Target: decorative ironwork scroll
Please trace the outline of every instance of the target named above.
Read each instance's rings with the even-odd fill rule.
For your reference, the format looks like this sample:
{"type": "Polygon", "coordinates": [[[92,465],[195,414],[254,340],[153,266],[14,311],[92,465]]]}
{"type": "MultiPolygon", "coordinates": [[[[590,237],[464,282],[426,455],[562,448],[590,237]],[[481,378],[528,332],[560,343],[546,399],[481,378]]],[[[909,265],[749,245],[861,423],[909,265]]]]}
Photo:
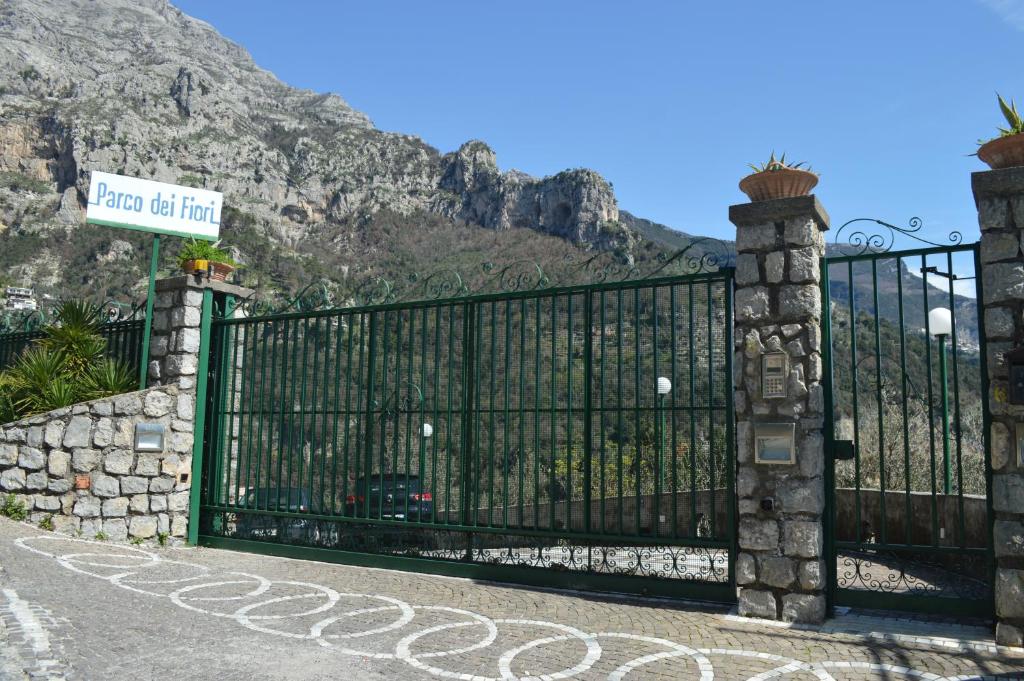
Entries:
{"type": "Polygon", "coordinates": [[[898,235],[903,235],[922,243],[933,246],[960,245],[964,236],[958,231],[951,231],[947,236],[949,244],[942,244],[923,238],[919,233],[924,225],[920,217],[911,217],[906,227],[900,227],[884,221],[872,218],[857,218],[847,221],[836,230],[834,238],[835,245],[843,250],[843,255],[861,255],[869,253],[884,253],[891,250],[898,235]],[[862,226],[865,223],[872,223],[885,229],[874,231],[871,226],[862,226]],[[858,225],[846,231],[849,226],[858,225]],[[845,230],[847,236],[843,236],[845,230]]]}

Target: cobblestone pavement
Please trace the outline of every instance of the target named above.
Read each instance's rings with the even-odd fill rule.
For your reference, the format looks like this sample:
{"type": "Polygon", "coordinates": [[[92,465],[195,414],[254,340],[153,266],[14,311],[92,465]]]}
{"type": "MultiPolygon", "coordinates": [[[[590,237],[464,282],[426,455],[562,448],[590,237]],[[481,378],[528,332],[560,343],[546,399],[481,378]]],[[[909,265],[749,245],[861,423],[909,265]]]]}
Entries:
{"type": "Polygon", "coordinates": [[[848,615],[816,628],[794,628],[742,620],[721,609],[695,604],[519,588],[467,580],[268,557],[206,549],[136,547],[43,534],[30,526],[0,519],[0,675],[14,679],[344,679],[641,679],[760,680],[773,678],[848,681],[867,679],[1024,679],[1024,657],[993,646],[987,632],[970,627],[848,615]]]}

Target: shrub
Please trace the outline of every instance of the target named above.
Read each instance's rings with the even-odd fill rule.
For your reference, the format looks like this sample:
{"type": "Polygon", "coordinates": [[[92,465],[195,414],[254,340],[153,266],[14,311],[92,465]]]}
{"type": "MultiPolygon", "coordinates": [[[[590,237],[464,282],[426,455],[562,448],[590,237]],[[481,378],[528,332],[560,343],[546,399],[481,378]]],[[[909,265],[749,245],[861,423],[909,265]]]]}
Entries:
{"type": "Polygon", "coordinates": [[[169,535],[167,532],[159,532],[157,535],[157,540],[160,546],[166,546],[168,541],[169,535]]]}
{"type": "Polygon", "coordinates": [[[15,495],[12,493],[6,496],[0,506],[0,516],[6,517],[13,520],[22,521],[27,518],[28,512],[26,506],[20,501],[16,499],[15,495]]]}
{"type": "Polygon", "coordinates": [[[45,515],[38,523],[39,528],[50,532],[54,531],[53,514],[45,515]]]}
{"type": "Polygon", "coordinates": [[[94,539],[100,541],[106,541],[109,537],[105,532],[101,531],[99,531],[94,535],[94,539]]]}
{"type": "Polygon", "coordinates": [[[194,260],[206,260],[213,262],[222,263],[234,266],[237,265],[231,258],[228,252],[218,247],[221,241],[213,243],[202,240],[197,240],[193,238],[182,248],[177,257],[179,266],[183,266],[187,261],[194,260]]]}
{"type": "Polygon", "coordinates": [[[43,328],[44,336],[23,352],[11,368],[0,373],[0,418],[5,422],[67,406],[83,401],[126,392],[135,386],[134,373],[126,364],[103,357],[107,342],[99,333],[103,317],[101,306],[81,301],[62,301],[56,309],[54,322],[43,328]]]}

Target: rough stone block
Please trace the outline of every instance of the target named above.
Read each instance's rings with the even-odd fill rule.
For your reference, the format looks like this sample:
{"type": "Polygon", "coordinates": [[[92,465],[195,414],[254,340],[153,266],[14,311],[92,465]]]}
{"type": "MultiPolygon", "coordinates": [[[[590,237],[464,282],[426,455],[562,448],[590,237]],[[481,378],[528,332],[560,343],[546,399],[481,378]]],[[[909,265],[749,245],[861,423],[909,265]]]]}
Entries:
{"type": "Polygon", "coordinates": [[[190,432],[171,432],[168,438],[171,451],[181,454],[191,453],[193,445],[193,434],[190,432]]]}
{"type": "Polygon", "coordinates": [[[739,544],[741,548],[749,550],[774,550],[778,548],[779,534],[779,527],[777,521],[770,519],[742,518],[739,527],[739,544]]]}
{"type": "Polygon", "coordinates": [[[149,491],[153,493],[167,493],[173,491],[175,484],[175,478],[167,476],[161,476],[150,479],[149,491]]]}
{"type": "Polygon", "coordinates": [[[135,475],[152,477],[160,474],[161,462],[160,458],[151,454],[140,454],[135,466],[135,475]]]}
{"type": "Polygon", "coordinates": [[[746,226],[737,228],[737,236],[736,247],[738,252],[759,251],[765,251],[775,247],[777,240],[777,231],[774,224],[769,223],[764,225],[746,226]]]}
{"type": "Polygon", "coordinates": [[[737,558],[735,566],[735,576],[737,584],[742,585],[746,585],[755,583],[757,579],[756,568],[756,561],[753,555],[746,553],[740,553],[737,558]]]}
{"type": "Polygon", "coordinates": [[[90,417],[86,416],[75,416],[70,419],[63,436],[63,447],[68,448],[87,447],[90,443],[90,433],[92,425],[92,421],[90,417]]]}
{"type": "Polygon", "coordinates": [[[171,310],[170,319],[171,328],[192,327],[199,327],[201,319],[201,313],[200,309],[193,307],[178,307],[171,310]]]}
{"type": "Polygon", "coordinates": [[[94,415],[101,416],[111,416],[113,413],[113,404],[111,400],[105,399],[93,403],[91,411],[94,415]]]}
{"type": "Polygon", "coordinates": [[[173,350],[179,353],[198,353],[200,341],[200,330],[197,328],[183,328],[178,331],[173,350]]]}
{"type": "Polygon", "coordinates": [[[737,475],[736,482],[736,494],[742,498],[751,497],[756,490],[759,481],[759,477],[756,470],[749,466],[745,466],[740,469],[737,475]]]}
{"type": "Polygon", "coordinates": [[[57,512],[61,510],[61,502],[59,497],[52,495],[40,494],[35,496],[34,501],[34,507],[39,510],[53,512],[57,512]]]}
{"type": "Polygon", "coordinates": [[[1003,472],[992,476],[993,485],[992,494],[993,509],[998,512],[1005,512],[1024,513],[1024,477],[1018,474],[1003,472]]]}
{"type": "Polygon", "coordinates": [[[794,562],[789,558],[781,556],[771,556],[760,559],[759,563],[760,569],[760,582],[766,585],[779,588],[787,588],[795,581],[796,577],[794,562]]]}
{"type": "Polygon", "coordinates": [[[990,263],[1007,260],[1016,260],[1020,254],[1020,241],[1015,233],[1004,233],[988,232],[982,234],[980,242],[980,255],[983,263],[990,263]]]}
{"type": "Polygon", "coordinates": [[[57,477],[66,477],[69,473],[71,456],[68,452],[61,450],[52,450],[49,454],[47,462],[47,468],[50,475],[57,477]]]}
{"type": "Polygon", "coordinates": [[[822,525],[818,522],[788,520],[783,523],[783,551],[785,555],[806,558],[816,558],[821,555],[823,546],[822,525]]]}
{"type": "Polygon", "coordinates": [[[38,470],[43,468],[46,464],[46,457],[42,451],[34,447],[25,445],[19,448],[18,466],[28,470],[38,470]]]}
{"type": "Polygon", "coordinates": [[[122,493],[127,495],[147,493],[149,487],[149,478],[138,476],[124,476],[120,481],[122,493]]]}
{"type": "Polygon", "coordinates": [[[823,561],[817,560],[801,562],[798,571],[798,580],[801,588],[808,590],[819,590],[824,588],[825,584],[825,578],[824,565],[823,561]]]}
{"type": "Polygon", "coordinates": [[[996,623],[995,641],[998,645],[1014,647],[1024,647],[1024,631],[1019,627],[1003,622],[996,623]]]}
{"type": "Polygon", "coordinates": [[[142,409],[142,401],[137,393],[130,393],[118,396],[114,400],[114,409],[116,414],[121,415],[134,415],[139,413],[142,409]]]}
{"type": "Polygon", "coordinates": [[[75,449],[72,454],[72,467],[75,472],[85,473],[93,471],[98,466],[100,459],[100,454],[97,450],[87,449],[75,449]]]}
{"type": "Polygon", "coordinates": [[[149,511],[154,512],[168,511],[168,496],[161,494],[154,494],[149,497],[150,502],[149,507],[149,511]]]}
{"type": "Polygon", "coordinates": [[[127,525],[125,519],[120,517],[112,518],[103,520],[102,527],[103,531],[111,541],[125,541],[127,538],[127,525]]]}
{"type": "Polygon", "coordinates": [[[779,505],[779,510],[786,513],[798,513],[821,514],[824,509],[824,491],[822,478],[803,479],[791,478],[778,483],[776,499],[779,505]]]}
{"type": "Polygon", "coordinates": [[[101,510],[101,500],[97,498],[87,496],[78,498],[75,503],[73,513],[76,516],[83,518],[99,517],[101,510]]]}
{"type": "Polygon", "coordinates": [[[186,491],[171,493],[168,498],[168,507],[170,511],[175,512],[186,511],[189,507],[189,499],[190,493],[186,491]]]}
{"type": "Polygon", "coordinates": [[[1024,523],[1019,521],[1001,520],[996,520],[993,529],[994,552],[997,557],[1024,557],[1024,523]]]}
{"type": "Polygon", "coordinates": [[[91,491],[95,496],[108,498],[118,496],[120,492],[119,482],[117,478],[97,473],[93,473],[91,477],[91,491]]]}
{"type": "Polygon", "coordinates": [[[52,519],[54,530],[57,533],[72,535],[78,532],[80,522],[80,518],[75,516],[63,515],[55,515],[52,519]]]}
{"type": "Polygon", "coordinates": [[[187,393],[178,394],[176,409],[177,417],[184,421],[191,422],[194,418],[194,399],[192,395],[187,393]]]}
{"type": "Polygon", "coordinates": [[[184,537],[187,532],[187,525],[188,521],[185,516],[174,516],[171,520],[171,535],[174,537],[184,537]]]}
{"type": "Polygon", "coordinates": [[[169,337],[165,335],[155,336],[151,341],[149,351],[150,357],[162,357],[166,355],[169,349],[169,337]]]}
{"type": "Polygon", "coordinates": [[[766,255],[765,260],[765,282],[772,284],[777,284],[783,281],[785,272],[785,252],[781,251],[774,251],[766,255]]]}
{"type": "Polygon", "coordinates": [[[43,440],[50,449],[57,449],[63,442],[63,421],[50,421],[46,426],[46,430],[43,435],[43,440]]]}
{"type": "Polygon", "coordinates": [[[152,391],[145,396],[144,411],[145,415],[154,418],[162,417],[168,414],[175,405],[172,397],[161,391],[152,391]]]}
{"type": "Polygon", "coordinates": [[[99,539],[99,534],[102,530],[102,521],[98,518],[82,518],[80,521],[80,531],[82,535],[90,539],[94,538],[99,539]]]}
{"type": "Polygon", "coordinates": [[[996,576],[995,593],[996,613],[1000,618],[1013,619],[1024,619],[1024,570],[998,568],[996,576]]]}
{"type": "Polygon", "coordinates": [[[104,456],[104,470],[109,473],[115,475],[126,475],[130,473],[134,460],[134,453],[126,450],[115,450],[108,453],[104,456]]]}
{"type": "Polygon", "coordinates": [[[779,316],[784,319],[819,319],[822,311],[819,286],[813,285],[794,285],[783,285],[779,289],[779,316]]]}
{"type": "Polygon", "coordinates": [[[5,443],[6,444],[0,444],[0,466],[12,466],[16,464],[18,460],[18,445],[5,443]]]}
{"type": "Polygon", "coordinates": [[[149,512],[150,497],[146,494],[136,494],[129,499],[129,507],[132,513],[142,514],[149,512]]]}
{"type": "Polygon", "coordinates": [[[787,244],[799,246],[809,246],[816,245],[821,238],[821,231],[816,221],[809,216],[803,216],[785,220],[784,238],[787,244]]]}
{"type": "Polygon", "coordinates": [[[41,426],[34,426],[27,429],[26,436],[26,444],[30,447],[37,448],[42,447],[44,430],[41,426]]]}
{"type": "Polygon", "coordinates": [[[113,436],[113,440],[112,444],[116,447],[124,449],[133,449],[134,445],[134,424],[131,419],[121,419],[117,422],[113,436]]]}
{"type": "Polygon", "coordinates": [[[746,588],[741,588],[738,600],[738,612],[740,616],[770,619],[777,619],[778,615],[776,598],[772,592],[746,588]]]}
{"type": "Polygon", "coordinates": [[[158,513],[157,516],[157,531],[160,533],[169,533],[170,529],[170,516],[165,513],[158,513]]]}
{"type": "Polygon", "coordinates": [[[197,369],[197,356],[193,354],[181,354],[168,356],[164,363],[164,371],[168,377],[183,376],[191,376],[195,374],[197,369]]]}
{"type": "Polygon", "coordinates": [[[72,487],[72,481],[69,479],[61,479],[55,480],[51,479],[48,483],[47,488],[48,491],[56,494],[62,494],[69,491],[72,487]]]}
{"type": "Polygon", "coordinates": [[[126,515],[128,510],[129,502],[128,498],[124,497],[116,497],[118,498],[107,499],[102,502],[102,515],[105,517],[122,517],[126,515]]]}
{"type": "Polygon", "coordinates": [[[26,441],[26,433],[24,429],[19,427],[13,427],[6,430],[6,438],[9,442],[18,443],[22,443],[26,441]]]}
{"type": "Polygon", "coordinates": [[[812,624],[824,622],[826,605],[824,594],[785,594],[782,600],[782,619],[788,622],[812,624]]]}
{"type": "Polygon", "coordinates": [[[737,256],[736,265],[736,269],[734,277],[736,286],[747,286],[761,282],[757,257],[754,253],[742,253],[737,256]]]}
{"type": "Polygon", "coordinates": [[[1010,307],[991,307],[986,309],[984,315],[985,332],[988,340],[1012,340],[1015,331],[1014,314],[1010,307]]]}
{"type": "Polygon", "coordinates": [[[0,488],[9,491],[14,491],[24,489],[26,480],[26,474],[24,470],[17,468],[12,468],[3,471],[0,475],[0,488]]]}
{"type": "Polygon", "coordinates": [[[993,263],[982,268],[982,274],[985,304],[1019,300],[1024,298],[1024,263],[993,263]]]}
{"type": "Polygon", "coordinates": [[[101,449],[110,445],[113,443],[115,427],[113,419],[104,417],[99,419],[96,423],[93,436],[93,443],[96,447],[101,449]]]}
{"type": "Polygon", "coordinates": [[[42,490],[46,489],[48,481],[47,473],[44,471],[36,471],[26,475],[25,485],[25,489],[30,490],[42,490]]]}
{"type": "Polygon", "coordinates": [[[770,310],[770,304],[768,291],[765,287],[755,286],[756,287],[741,288],[737,289],[735,295],[735,302],[734,315],[737,321],[742,322],[758,321],[767,318],[770,310]]]}
{"type": "Polygon", "coordinates": [[[132,516],[129,522],[129,533],[132,537],[136,537],[145,539],[155,537],[157,530],[157,518],[153,516],[132,516]]]}

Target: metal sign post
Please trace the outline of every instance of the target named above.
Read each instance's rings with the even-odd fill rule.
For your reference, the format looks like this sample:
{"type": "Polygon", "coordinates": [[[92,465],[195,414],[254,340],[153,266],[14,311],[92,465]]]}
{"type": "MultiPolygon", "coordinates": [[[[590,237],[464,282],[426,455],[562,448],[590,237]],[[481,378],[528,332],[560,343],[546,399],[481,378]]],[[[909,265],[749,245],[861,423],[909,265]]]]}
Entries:
{"type": "Polygon", "coordinates": [[[149,349],[153,317],[153,311],[155,291],[155,284],[159,260],[160,240],[160,234],[154,234],[152,245],[152,250],[148,285],[142,346],[139,365],[139,389],[145,389],[147,381],[149,349]]]}

